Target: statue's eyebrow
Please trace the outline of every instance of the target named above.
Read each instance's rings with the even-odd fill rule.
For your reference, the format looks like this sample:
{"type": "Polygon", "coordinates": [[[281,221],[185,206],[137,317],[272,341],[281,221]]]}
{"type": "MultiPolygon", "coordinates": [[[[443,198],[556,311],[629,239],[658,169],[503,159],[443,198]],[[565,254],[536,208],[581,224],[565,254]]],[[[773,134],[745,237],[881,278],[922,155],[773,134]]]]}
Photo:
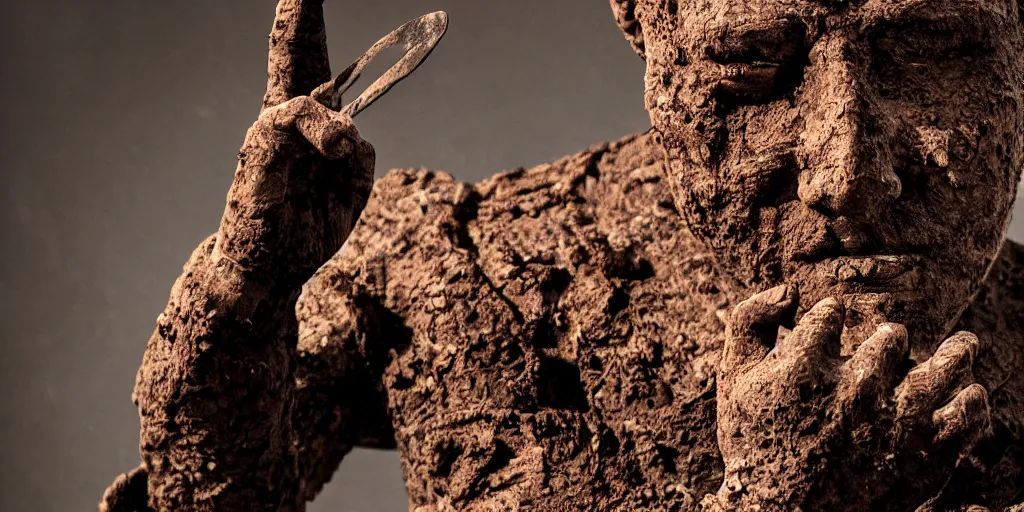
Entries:
{"type": "Polygon", "coordinates": [[[999,22],[1007,20],[1008,12],[1001,12],[992,2],[983,0],[898,0],[879,5],[877,9],[871,9],[878,14],[864,19],[866,28],[918,25],[928,28],[938,28],[950,30],[975,31],[999,22]]]}
{"type": "Polygon", "coordinates": [[[751,19],[721,26],[707,47],[707,58],[721,63],[757,60],[774,61],[791,57],[804,45],[807,29],[803,22],[794,17],[781,16],[765,19],[751,19]]]}

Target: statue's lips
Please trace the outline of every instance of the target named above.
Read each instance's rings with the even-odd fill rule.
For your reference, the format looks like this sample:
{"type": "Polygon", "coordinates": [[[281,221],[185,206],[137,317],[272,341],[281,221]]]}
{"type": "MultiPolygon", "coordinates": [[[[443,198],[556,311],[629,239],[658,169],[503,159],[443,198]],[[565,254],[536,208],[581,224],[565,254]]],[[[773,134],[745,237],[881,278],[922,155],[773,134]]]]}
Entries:
{"type": "Polygon", "coordinates": [[[911,255],[872,255],[868,256],[841,256],[825,259],[817,264],[818,269],[835,278],[837,282],[842,283],[885,286],[890,285],[913,285],[916,281],[917,270],[920,262],[918,257],[911,255]]]}
{"type": "Polygon", "coordinates": [[[818,238],[806,244],[800,244],[794,249],[793,262],[801,266],[808,265],[805,269],[849,292],[877,292],[912,291],[920,284],[922,258],[920,253],[913,252],[889,253],[884,249],[876,253],[880,248],[870,243],[870,238],[849,224],[837,225],[827,228],[827,236],[818,238]]]}

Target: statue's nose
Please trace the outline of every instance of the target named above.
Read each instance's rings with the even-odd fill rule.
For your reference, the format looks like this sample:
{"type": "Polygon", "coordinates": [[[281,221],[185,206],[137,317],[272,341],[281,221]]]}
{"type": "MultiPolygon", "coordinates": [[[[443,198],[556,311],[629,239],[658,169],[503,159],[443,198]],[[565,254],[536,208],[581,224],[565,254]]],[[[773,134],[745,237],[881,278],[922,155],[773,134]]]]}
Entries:
{"type": "Polygon", "coordinates": [[[831,216],[868,216],[882,212],[901,195],[902,185],[894,169],[890,131],[880,105],[875,103],[864,86],[867,70],[858,64],[857,55],[846,41],[837,37],[830,40],[820,40],[812,51],[802,98],[805,126],[801,139],[802,169],[799,177],[798,196],[808,206],[831,216]]]}

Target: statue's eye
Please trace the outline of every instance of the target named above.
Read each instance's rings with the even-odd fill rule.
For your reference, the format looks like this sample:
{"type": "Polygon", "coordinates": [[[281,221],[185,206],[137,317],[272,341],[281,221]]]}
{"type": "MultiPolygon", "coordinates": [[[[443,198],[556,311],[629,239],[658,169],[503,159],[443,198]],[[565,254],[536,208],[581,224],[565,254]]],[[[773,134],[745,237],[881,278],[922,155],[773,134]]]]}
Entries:
{"type": "Polygon", "coordinates": [[[922,10],[906,13],[896,21],[883,21],[870,26],[866,34],[870,53],[870,71],[874,87],[882,97],[913,103],[932,104],[937,102],[966,101],[964,95],[977,90],[976,77],[983,75],[998,57],[998,38],[993,36],[993,27],[999,27],[1000,20],[989,15],[982,16],[950,10],[922,10]]]}
{"type": "Polygon", "coordinates": [[[991,26],[997,26],[998,21],[987,23],[992,14],[978,11],[978,15],[953,12],[920,10],[907,13],[898,21],[879,22],[870,28],[868,37],[872,42],[874,51],[885,55],[897,63],[909,65],[926,64],[943,64],[952,59],[981,57],[992,51],[992,41],[991,26]]]}
{"type": "Polygon", "coordinates": [[[888,35],[875,41],[874,47],[876,51],[884,54],[896,63],[910,66],[940,64],[953,59],[966,58],[975,58],[988,49],[981,38],[977,38],[974,34],[965,34],[961,32],[935,30],[935,31],[919,30],[913,33],[908,32],[895,37],[888,35]]]}
{"type": "Polygon", "coordinates": [[[742,24],[724,28],[719,36],[707,47],[707,57],[722,66],[718,89],[718,99],[728,105],[755,104],[769,102],[780,98],[802,80],[803,69],[807,59],[805,42],[806,28],[798,19],[779,19],[742,24]]]}
{"type": "Polygon", "coordinates": [[[719,98],[725,101],[741,103],[762,103],[771,100],[780,95],[785,86],[785,81],[780,79],[781,72],[784,68],[782,64],[769,62],[755,62],[748,64],[733,63],[723,66],[723,76],[719,83],[719,98]]]}

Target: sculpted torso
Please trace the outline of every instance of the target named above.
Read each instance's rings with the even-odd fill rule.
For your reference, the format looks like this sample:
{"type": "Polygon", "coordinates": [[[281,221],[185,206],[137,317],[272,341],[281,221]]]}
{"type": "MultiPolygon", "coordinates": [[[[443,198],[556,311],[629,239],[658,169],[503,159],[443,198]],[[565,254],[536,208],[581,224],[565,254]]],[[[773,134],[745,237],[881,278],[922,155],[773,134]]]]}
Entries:
{"type": "MultiPolygon", "coordinates": [[[[705,493],[713,493],[722,482],[722,464],[715,436],[715,378],[728,310],[746,294],[716,272],[711,259],[684,226],[664,185],[663,154],[646,134],[599,146],[545,165],[503,173],[476,185],[460,183],[442,172],[392,170],[378,184],[346,247],[314,276],[299,299],[300,351],[316,370],[339,353],[358,354],[369,370],[307,383],[310,400],[299,406],[337,417],[341,426],[352,409],[376,409],[379,423],[369,425],[349,443],[389,447],[397,443],[412,504],[420,510],[595,510],[692,510],[705,493]],[[355,395],[365,400],[351,406],[331,399],[355,395]]],[[[1024,326],[1024,249],[1009,241],[984,290],[959,324],[986,341],[976,363],[975,377],[989,389],[998,436],[976,453],[986,470],[958,478],[966,504],[1006,504],[1024,490],[1024,381],[1018,373],[1024,362],[1024,341],[1017,334],[1024,326]]],[[[326,429],[316,434],[328,444],[340,433],[326,429]]]]}
{"type": "Polygon", "coordinates": [[[413,511],[463,510],[856,510],[1021,510],[1024,498],[1024,247],[1004,239],[1024,164],[1024,8],[1018,0],[868,0],[864,2],[610,0],[616,21],[647,66],[643,91],[653,130],[542,165],[502,173],[475,185],[427,170],[392,171],[373,185],[375,154],[340,103],[348,71],[330,79],[321,0],[280,0],[271,39],[267,93],[259,117],[245,137],[219,229],[192,252],[147,345],[133,397],[141,412],[140,467],[115,479],[100,504],[101,511],[184,510],[302,511],[354,446],[398,449],[413,511]]]}
{"type": "MultiPolygon", "coordinates": [[[[721,482],[721,466],[714,437],[714,372],[724,330],[718,316],[731,302],[729,285],[721,281],[680,222],[662,186],[661,160],[647,137],[636,137],[566,158],[553,164],[503,174],[475,186],[459,183],[447,175],[420,171],[392,171],[378,185],[346,249],[316,274],[299,301],[300,349],[316,354],[358,345],[381,380],[378,398],[387,403],[413,504],[446,511],[490,504],[496,510],[531,505],[538,510],[595,507],[595,488],[616,497],[604,506],[687,508],[721,482]],[[354,282],[351,290],[338,290],[333,283],[354,282]]],[[[377,427],[390,436],[391,421],[377,427]]]]}

